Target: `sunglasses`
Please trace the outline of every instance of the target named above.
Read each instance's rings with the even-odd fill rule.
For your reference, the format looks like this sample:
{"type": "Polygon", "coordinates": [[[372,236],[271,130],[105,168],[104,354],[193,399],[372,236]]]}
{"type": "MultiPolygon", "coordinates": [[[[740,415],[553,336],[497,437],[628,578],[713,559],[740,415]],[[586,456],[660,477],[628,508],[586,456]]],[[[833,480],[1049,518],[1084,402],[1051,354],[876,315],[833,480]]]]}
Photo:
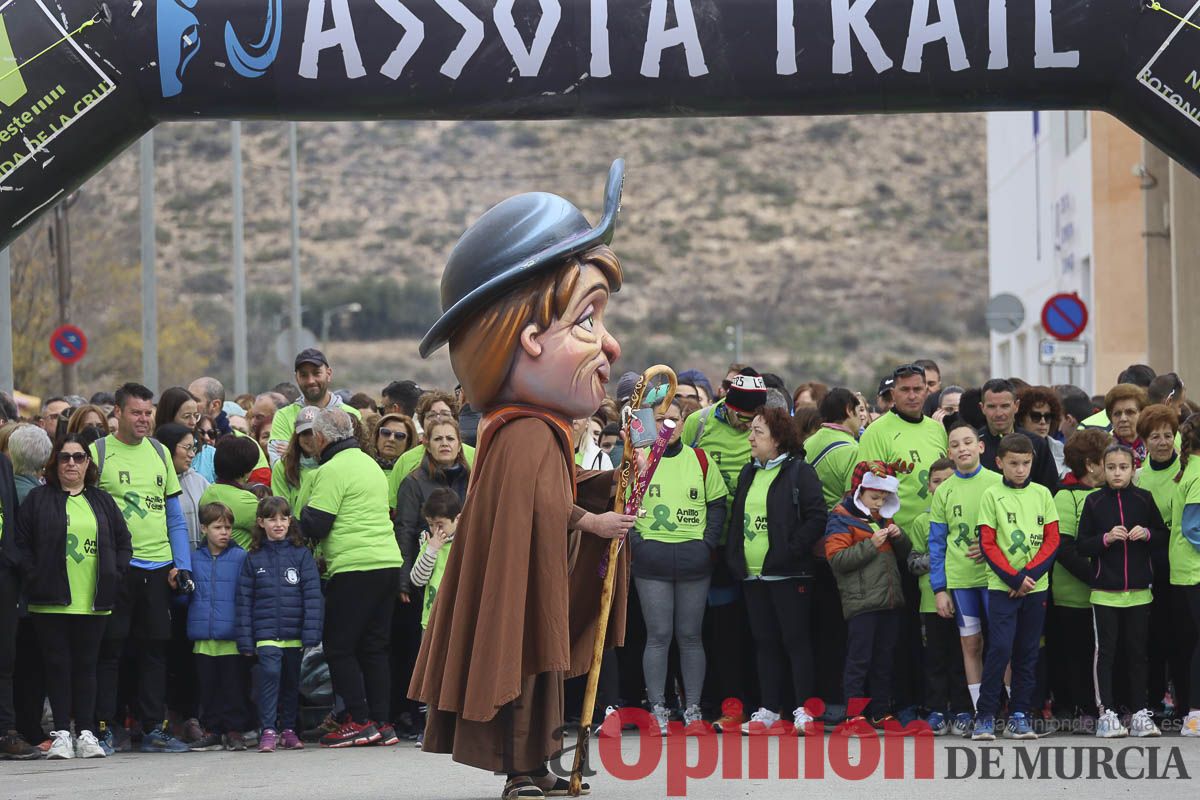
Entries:
{"type": "Polygon", "coordinates": [[[81,452],[64,452],[60,451],[57,456],[57,461],[62,464],[73,462],[77,464],[82,464],[86,462],[89,457],[87,453],[81,452]]]}
{"type": "Polygon", "coordinates": [[[1041,423],[1048,423],[1053,422],[1054,416],[1051,412],[1036,412],[1030,411],[1027,416],[1032,422],[1041,423]]]}
{"type": "Polygon", "coordinates": [[[203,437],[209,439],[215,439],[217,433],[215,429],[198,429],[194,432],[196,436],[203,437]]]}
{"type": "Polygon", "coordinates": [[[394,438],[398,440],[406,440],[408,436],[407,432],[381,428],[377,433],[385,439],[390,439],[394,438]]]}
{"type": "Polygon", "coordinates": [[[915,364],[908,364],[897,367],[892,374],[893,379],[917,375],[924,377],[926,373],[924,368],[915,364]]]}

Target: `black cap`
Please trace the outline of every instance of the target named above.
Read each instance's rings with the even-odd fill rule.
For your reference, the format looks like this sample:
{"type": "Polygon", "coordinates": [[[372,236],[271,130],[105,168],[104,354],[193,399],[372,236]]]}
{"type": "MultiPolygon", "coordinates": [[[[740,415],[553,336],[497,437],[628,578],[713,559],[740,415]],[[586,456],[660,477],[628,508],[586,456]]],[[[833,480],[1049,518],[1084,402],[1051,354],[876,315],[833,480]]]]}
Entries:
{"type": "Polygon", "coordinates": [[[382,393],[382,397],[406,397],[411,395],[415,395],[419,396],[422,392],[421,388],[415,381],[409,380],[393,381],[383,388],[382,393]]]}
{"type": "Polygon", "coordinates": [[[329,363],[323,353],[319,350],[315,348],[308,348],[299,353],[295,360],[294,369],[298,371],[302,364],[314,364],[320,366],[328,367],[329,363]]]}
{"type": "Polygon", "coordinates": [[[877,396],[882,396],[892,391],[895,383],[895,378],[891,376],[887,376],[880,381],[877,393],[877,396]]]}

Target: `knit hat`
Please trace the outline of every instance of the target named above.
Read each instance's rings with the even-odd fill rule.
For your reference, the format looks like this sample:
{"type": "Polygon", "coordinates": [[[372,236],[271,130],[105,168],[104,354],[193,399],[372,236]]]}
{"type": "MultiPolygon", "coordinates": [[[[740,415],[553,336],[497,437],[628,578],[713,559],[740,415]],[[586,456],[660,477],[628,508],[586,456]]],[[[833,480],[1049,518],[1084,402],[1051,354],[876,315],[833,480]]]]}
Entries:
{"type": "Polygon", "coordinates": [[[867,489],[879,490],[890,494],[879,511],[881,518],[890,519],[900,510],[900,502],[898,496],[899,483],[892,465],[877,461],[865,461],[859,463],[855,468],[852,479],[855,505],[863,512],[869,514],[868,510],[860,499],[862,490],[867,489]]]}
{"type": "Polygon", "coordinates": [[[240,416],[244,417],[246,414],[245,410],[235,402],[231,401],[225,401],[222,407],[223,412],[229,417],[240,416]]]}
{"type": "Polygon", "coordinates": [[[618,382],[616,397],[619,404],[623,405],[628,402],[640,377],[638,373],[630,371],[623,374],[620,378],[618,382]]]}
{"type": "Polygon", "coordinates": [[[677,374],[679,383],[688,383],[703,389],[709,398],[714,398],[713,389],[711,383],[704,373],[697,369],[686,369],[677,374]]]}
{"type": "Polygon", "coordinates": [[[745,414],[750,414],[754,413],[765,405],[767,398],[767,387],[758,372],[751,368],[745,368],[732,378],[730,387],[727,391],[725,398],[725,406],[732,411],[745,414]]]}

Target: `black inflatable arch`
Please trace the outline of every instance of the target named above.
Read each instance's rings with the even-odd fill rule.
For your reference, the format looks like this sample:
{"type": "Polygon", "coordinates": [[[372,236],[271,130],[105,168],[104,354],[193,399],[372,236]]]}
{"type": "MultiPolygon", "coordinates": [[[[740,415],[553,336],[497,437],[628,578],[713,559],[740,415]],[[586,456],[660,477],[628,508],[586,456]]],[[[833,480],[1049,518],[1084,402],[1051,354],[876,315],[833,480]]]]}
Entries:
{"type": "Polygon", "coordinates": [[[1102,109],[1114,114],[1191,170],[1200,174],[1200,0],[363,0],[0,0],[0,247],[159,121],[205,118],[268,119],[495,119],[816,114],[1008,109],[1102,109]]]}

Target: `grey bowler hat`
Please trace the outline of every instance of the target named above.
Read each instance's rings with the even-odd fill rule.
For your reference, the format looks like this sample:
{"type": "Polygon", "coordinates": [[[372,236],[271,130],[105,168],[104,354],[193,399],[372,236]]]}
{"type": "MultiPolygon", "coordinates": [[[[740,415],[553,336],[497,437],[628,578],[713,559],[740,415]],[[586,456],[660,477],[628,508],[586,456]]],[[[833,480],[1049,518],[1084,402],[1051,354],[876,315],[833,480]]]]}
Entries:
{"type": "Polygon", "coordinates": [[[558,195],[541,192],[526,193],[506,199],[483,214],[460,238],[451,253],[441,279],[442,316],[427,333],[420,345],[420,355],[425,358],[442,346],[471,315],[512,288],[549,267],[598,245],[611,243],[619,210],[624,171],[624,159],[616,159],[611,166],[606,185],[603,216],[597,227],[591,227],[579,208],[558,195]]]}

